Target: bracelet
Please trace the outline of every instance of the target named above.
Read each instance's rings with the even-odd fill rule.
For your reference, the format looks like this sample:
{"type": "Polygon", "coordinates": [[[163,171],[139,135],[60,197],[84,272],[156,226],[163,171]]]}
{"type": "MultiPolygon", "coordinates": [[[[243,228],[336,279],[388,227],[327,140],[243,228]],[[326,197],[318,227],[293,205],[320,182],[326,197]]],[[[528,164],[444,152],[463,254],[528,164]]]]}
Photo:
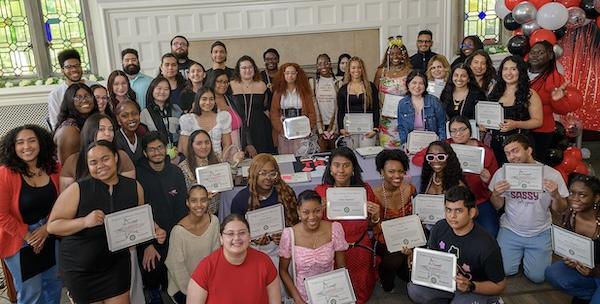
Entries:
{"type": "Polygon", "coordinates": [[[381,220],[380,216],[377,220],[372,219],[374,218],[372,216],[371,218],[371,222],[374,224],[376,224],[380,222],[381,220]]]}

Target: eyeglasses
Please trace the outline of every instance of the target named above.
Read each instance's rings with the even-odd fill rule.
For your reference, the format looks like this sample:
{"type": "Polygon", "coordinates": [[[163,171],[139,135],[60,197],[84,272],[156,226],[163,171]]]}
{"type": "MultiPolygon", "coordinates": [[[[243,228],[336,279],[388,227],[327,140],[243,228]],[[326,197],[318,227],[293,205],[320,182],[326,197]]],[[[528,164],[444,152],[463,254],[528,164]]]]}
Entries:
{"type": "Polygon", "coordinates": [[[417,40],[417,43],[423,43],[423,44],[427,43],[431,43],[433,41],[431,40],[417,40]]]}
{"type": "Polygon", "coordinates": [[[64,64],[63,69],[67,70],[72,69],[77,69],[81,68],[81,65],[80,64],[77,64],[73,65],[65,65],[64,64]]]}
{"type": "Polygon", "coordinates": [[[260,176],[264,178],[274,179],[278,177],[279,173],[280,172],[275,171],[269,172],[263,171],[261,171],[257,174],[260,176]]]}
{"type": "Polygon", "coordinates": [[[148,147],[147,150],[148,153],[155,153],[163,151],[165,148],[164,144],[156,147],[148,147]]]}
{"type": "Polygon", "coordinates": [[[445,154],[441,153],[442,154],[427,154],[425,157],[425,159],[429,162],[435,161],[439,161],[442,162],[447,160],[448,156],[449,155],[445,154]]]}
{"type": "Polygon", "coordinates": [[[89,95],[75,95],[73,98],[73,102],[91,101],[92,99],[93,98],[89,95]]]}
{"type": "Polygon", "coordinates": [[[228,238],[234,239],[236,236],[240,238],[245,238],[249,236],[249,231],[247,230],[243,230],[239,231],[237,233],[232,231],[223,232],[222,235],[228,238]]]}
{"type": "Polygon", "coordinates": [[[462,133],[468,130],[468,128],[467,127],[464,127],[456,129],[451,129],[450,132],[451,135],[454,135],[462,133]]]}

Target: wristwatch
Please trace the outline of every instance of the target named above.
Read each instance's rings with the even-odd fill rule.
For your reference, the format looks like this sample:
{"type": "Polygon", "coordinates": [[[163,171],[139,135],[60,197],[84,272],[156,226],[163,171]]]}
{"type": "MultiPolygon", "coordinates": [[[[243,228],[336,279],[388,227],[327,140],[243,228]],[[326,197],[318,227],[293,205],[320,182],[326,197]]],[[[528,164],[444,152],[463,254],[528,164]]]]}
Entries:
{"type": "Polygon", "coordinates": [[[476,287],[474,282],[473,281],[469,281],[469,283],[467,287],[467,292],[472,292],[474,291],[476,287]]]}

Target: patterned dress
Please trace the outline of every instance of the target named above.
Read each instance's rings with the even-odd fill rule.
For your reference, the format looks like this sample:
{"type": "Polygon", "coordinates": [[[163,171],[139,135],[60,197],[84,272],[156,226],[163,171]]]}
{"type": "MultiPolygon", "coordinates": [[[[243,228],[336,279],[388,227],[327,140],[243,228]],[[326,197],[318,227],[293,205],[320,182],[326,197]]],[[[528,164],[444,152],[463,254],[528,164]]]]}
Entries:
{"type": "MultiPolygon", "coordinates": [[[[396,118],[382,116],[380,122],[380,130],[379,137],[381,146],[387,149],[399,149],[401,144],[397,127],[398,123],[396,118]]],[[[399,78],[393,78],[385,76],[385,69],[383,75],[380,79],[379,91],[381,95],[380,99],[382,103],[382,108],[385,101],[385,96],[386,94],[398,96],[404,96],[407,91],[405,84],[406,76],[403,76],[399,78]]]]}

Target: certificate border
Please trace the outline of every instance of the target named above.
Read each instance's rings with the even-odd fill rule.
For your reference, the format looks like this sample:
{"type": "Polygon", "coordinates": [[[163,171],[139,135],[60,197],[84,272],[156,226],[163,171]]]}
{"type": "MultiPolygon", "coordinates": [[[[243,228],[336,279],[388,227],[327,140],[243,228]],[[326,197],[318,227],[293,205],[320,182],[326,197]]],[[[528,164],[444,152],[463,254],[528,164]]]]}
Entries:
{"type": "MultiPolygon", "coordinates": [[[[485,162],[484,164],[485,156],[485,148],[472,146],[461,144],[456,144],[452,143],[451,146],[457,155],[457,158],[460,153],[457,152],[457,150],[462,150],[460,149],[467,150],[477,150],[481,151],[480,163],[483,171],[484,168],[485,170],[485,162]]],[[[463,172],[479,174],[482,172],[475,172],[472,170],[463,168],[463,172]]],[[[461,167],[462,169],[462,165],[461,163],[461,167]]]]}
{"type": "Polygon", "coordinates": [[[592,263],[590,264],[586,263],[588,262],[579,261],[577,261],[581,263],[585,266],[592,269],[595,268],[595,260],[594,262],[595,256],[594,243],[592,239],[561,227],[553,224],[552,223],[551,227],[552,251],[557,255],[566,258],[573,259],[573,257],[569,256],[565,256],[555,251],[555,230],[559,230],[563,233],[574,235],[577,237],[582,238],[588,241],[589,241],[590,249],[591,253],[592,263]]]}
{"type": "Polygon", "coordinates": [[[524,167],[541,168],[540,172],[541,176],[540,178],[541,182],[541,189],[532,188],[528,189],[524,189],[520,188],[513,189],[511,184],[511,188],[508,189],[509,192],[544,192],[543,177],[544,165],[539,164],[535,163],[536,164],[530,163],[505,163],[502,168],[504,171],[504,179],[507,180],[506,168],[509,167],[524,167]]]}
{"type": "Polygon", "coordinates": [[[362,157],[365,158],[375,156],[385,149],[381,146],[370,146],[368,147],[363,147],[353,149],[362,157]],[[376,150],[376,152],[368,152],[371,150],[376,150]],[[361,151],[363,152],[367,152],[365,154],[361,153],[361,151]]]}
{"type": "MultiPolygon", "coordinates": [[[[414,197],[413,197],[411,201],[413,205],[413,215],[417,215],[418,217],[417,208],[414,206],[417,206],[416,201],[417,197],[422,196],[420,197],[426,196],[430,197],[435,196],[443,196],[444,198],[444,204],[445,202],[445,195],[437,195],[423,194],[419,194],[414,197]]],[[[437,220],[436,222],[433,222],[426,220],[421,222],[424,224],[428,224],[433,225],[437,223],[437,220]]],[[[444,218],[440,219],[438,221],[444,219],[444,218]]]]}
{"type": "Polygon", "coordinates": [[[108,248],[111,252],[115,252],[128,247],[133,246],[152,239],[156,238],[155,230],[153,225],[154,221],[153,217],[152,208],[149,204],[145,204],[129,208],[112,213],[106,214],[104,221],[104,226],[107,239],[108,248]],[[109,219],[120,216],[123,214],[135,211],[138,209],[145,209],[147,218],[151,224],[151,236],[135,240],[135,243],[131,244],[132,245],[116,246],[116,247],[112,245],[113,241],[113,237],[108,226],[109,219]]]}
{"type": "Polygon", "coordinates": [[[352,301],[350,302],[336,303],[339,304],[346,304],[355,303],[357,299],[353,289],[353,286],[347,269],[345,268],[339,268],[335,270],[328,272],[320,274],[305,278],[305,287],[307,295],[309,299],[309,303],[314,303],[312,292],[309,287],[310,286],[309,281],[317,279],[341,272],[345,273],[346,282],[351,294],[352,301]]]}
{"type": "Polygon", "coordinates": [[[439,136],[434,132],[430,131],[412,131],[408,134],[407,139],[407,143],[406,150],[407,148],[409,154],[414,154],[421,151],[424,148],[421,148],[417,150],[412,150],[410,149],[411,143],[411,135],[414,136],[413,134],[433,135],[437,138],[432,141],[431,142],[439,140],[439,136]]]}
{"type": "Polygon", "coordinates": [[[399,103],[405,96],[396,95],[392,94],[384,93],[382,105],[381,110],[381,116],[386,117],[392,118],[396,118],[398,117],[398,113],[397,107],[399,103]],[[392,96],[394,97],[392,98],[398,98],[398,102],[396,103],[395,112],[394,110],[395,115],[393,116],[384,115],[383,110],[385,106],[385,99],[387,95],[392,96]]]}
{"type": "Polygon", "coordinates": [[[373,124],[372,117],[369,117],[370,124],[371,128],[367,130],[358,132],[353,132],[349,130],[351,129],[347,127],[347,123],[346,120],[352,116],[364,115],[365,116],[374,115],[371,113],[346,113],[344,117],[344,121],[343,125],[346,130],[350,133],[355,134],[365,134],[369,132],[374,128],[373,124]]]}
{"type": "Polygon", "coordinates": [[[415,284],[432,288],[445,291],[452,292],[452,293],[456,291],[456,280],[455,280],[457,269],[457,257],[453,254],[441,251],[434,250],[422,248],[415,248],[413,252],[413,256],[412,265],[417,265],[416,260],[419,253],[429,253],[433,255],[448,257],[452,257],[452,270],[453,268],[452,275],[452,287],[450,288],[429,282],[422,281],[415,279],[416,271],[412,270],[411,273],[411,281],[415,284]]]}
{"type": "Polygon", "coordinates": [[[283,133],[284,137],[291,140],[294,139],[306,138],[307,137],[310,135],[310,123],[309,118],[304,115],[300,115],[300,116],[289,118],[287,118],[282,121],[283,129],[283,133]],[[308,122],[309,129],[307,134],[305,135],[300,135],[288,137],[287,133],[288,129],[287,127],[286,120],[301,120],[299,119],[305,120],[309,121],[308,122]]]}
{"type": "Polygon", "coordinates": [[[475,119],[478,126],[480,125],[483,126],[488,129],[500,130],[500,126],[489,126],[478,121],[477,120],[479,109],[479,105],[487,105],[494,106],[498,105],[502,110],[501,112],[500,110],[501,115],[500,120],[504,122],[504,112],[502,107],[503,106],[496,102],[486,101],[477,101],[477,103],[475,106],[475,119]]]}
{"type": "MultiPolygon", "coordinates": [[[[247,211],[245,217],[248,222],[249,222],[249,226],[253,226],[250,223],[249,216],[247,215],[254,215],[267,212],[271,210],[269,209],[274,209],[279,208],[281,213],[281,217],[283,221],[282,229],[280,230],[268,232],[265,232],[269,234],[274,234],[282,232],[285,227],[285,217],[284,208],[283,204],[279,203],[274,205],[257,209],[249,211],[247,211]]],[[[255,235],[253,237],[253,233],[251,229],[250,228],[250,235],[251,239],[254,239],[261,236],[263,234],[255,235]]]]}
{"type": "Polygon", "coordinates": [[[211,168],[222,167],[227,167],[229,172],[229,184],[230,186],[226,189],[221,189],[217,191],[215,192],[217,193],[233,190],[234,186],[231,168],[229,164],[230,163],[224,162],[226,163],[221,163],[210,165],[209,165],[202,167],[198,167],[195,169],[196,181],[199,185],[206,187],[209,192],[214,192],[216,191],[210,191],[209,187],[208,187],[204,184],[200,182],[200,179],[199,172],[205,170],[210,170],[211,168]]]}
{"type": "Polygon", "coordinates": [[[367,210],[367,202],[368,200],[365,188],[361,187],[333,187],[327,189],[327,193],[330,189],[341,189],[348,188],[361,189],[364,191],[366,200],[363,209],[363,214],[365,215],[356,216],[350,215],[352,216],[345,216],[331,217],[330,214],[330,209],[331,203],[329,199],[329,195],[327,195],[327,201],[326,206],[327,210],[326,214],[328,219],[333,220],[362,220],[367,219],[368,215],[367,210]]]}
{"type": "Polygon", "coordinates": [[[419,227],[420,228],[419,232],[419,236],[421,239],[423,241],[416,244],[412,244],[415,246],[406,248],[414,248],[422,246],[427,244],[427,239],[424,232],[421,221],[418,215],[407,215],[405,216],[392,219],[384,221],[381,222],[381,226],[384,238],[386,242],[386,246],[389,252],[392,253],[402,251],[400,250],[396,250],[392,251],[388,245],[389,243],[387,239],[386,238],[386,229],[384,229],[384,223],[392,221],[403,221],[407,222],[414,221],[419,227]]]}

